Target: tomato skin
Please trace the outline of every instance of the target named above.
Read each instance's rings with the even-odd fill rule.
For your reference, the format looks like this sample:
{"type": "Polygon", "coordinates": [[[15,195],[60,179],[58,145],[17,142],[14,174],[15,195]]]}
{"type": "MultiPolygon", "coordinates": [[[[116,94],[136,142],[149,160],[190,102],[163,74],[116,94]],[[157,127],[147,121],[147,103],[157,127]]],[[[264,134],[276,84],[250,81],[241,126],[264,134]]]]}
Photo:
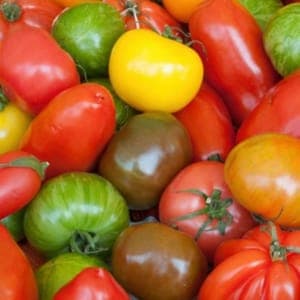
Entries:
{"type": "Polygon", "coordinates": [[[192,15],[188,24],[192,40],[200,41],[198,43],[194,43],[194,47],[202,58],[204,66],[206,78],[209,84],[217,90],[224,100],[227,106],[235,124],[238,126],[260,101],[261,97],[278,81],[279,76],[273,67],[263,47],[261,30],[255,20],[245,8],[241,4],[236,1],[220,0],[204,1],[192,15]],[[230,61],[230,68],[228,65],[230,61]]]}
{"type": "Polygon", "coordinates": [[[0,165],[4,164],[0,168],[0,183],[1,187],[0,194],[0,219],[1,219],[17,211],[22,208],[30,202],[38,192],[40,188],[42,183],[42,179],[39,174],[35,170],[28,166],[7,166],[7,164],[22,158],[28,158],[33,156],[28,152],[16,150],[5,153],[0,156],[0,165]]]}
{"type": "Polygon", "coordinates": [[[282,79],[272,88],[268,91],[254,110],[248,116],[237,130],[236,141],[238,143],[253,135],[270,132],[276,132],[285,134],[289,134],[296,137],[300,137],[299,115],[300,111],[299,97],[298,96],[300,92],[300,72],[297,71],[282,79]]]}
{"type": "Polygon", "coordinates": [[[224,169],[224,164],[216,161],[201,161],[189,165],[180,171],[169,184],[165,189],[159,201],[159,218],[161,222],[171,226],[176,226],[177,229],[196,239],[198,245],[210,262],[212,262],[215,251],[218,245],[223,241],[228,239],[241,237],[242,235],[256,224],[249,212],[234,200],[225,182],[223,173],[224,169]],[[232,222],[226,225],[224,234],[218,230],[218,219],[214,217],[197,239],[196,238],[197,232],[204,223],[210,219],[209,213],[204,213],[189,219],[178,221],[174,221],[174,219],[208,207],[203,197],[187,191],[191,189],[196,189],[210,196],[215,189],[221,190],[221,195],[220,200],[224,202],[225,199],[231,198],[233,201],[226,210],[232,217],[232,222]]]}
{"type": "Polygon", "coordinates": [[[53,300],[82,300],[83,298],[86,300],[100,300],[107,299],[130,300],[129,296],[126,292],[114,278],[111,273],[107,270],[103,268],[92,267],[88,267],[83,269],[80,273],[64,286],[55,294],[53,300]]]}
{"type": "Polygon", "coordinates": [[[0,48],[0,82],[4,93],[10,100],[18,105],[23,110],[33,115],[37,115],[50,101],[50,100],[60,92],[81,82],[74,61],[71,56],[61,49],[50,33],[41,28],[37,28],[26,25],[19,25],[12,28],[6,35],[0,48]]]}
{"type": "Polygon", "coordinates": [[[300,143],[299,139],[289,135],[277,133],[266,133],[253,136],[248,138],[237,145],[231,150],[225,162],[224,172],[225,180],[234,198],[243,206],[250,211],[266,219],[272,219],[278,224],[290,227],[298,227],[300,224],[300,208],[299,203],[300,179],[300,143]]]}
{"type": "Polygon", "coordinates": [[[174,114],[174,115],[185,127],[189,133],[193,147],[193,161],[205,160],[214,155],[219,155],[221,160],[224,161],[227,155],[234,145],[235,143],[235,131],[227,108],[223,102],[223,100],[207,83],[203,83],[194,99],[182,109],[174,114]]]}
{"type": "MultiPolygon", "coordinates": [[[[217,249],[215,259],[216,266],[213,270],[207,277],[200,289],[198,295],[198,300],[205,300],[242,299],[255,300],[253,299],[272,300],[277,300],[281,299],[294,300],[299,299],[300,295],[299,283],[300,279],[298,271],[299,269],[299,254],[292,251],[287,253],[286,260],[284,257],[280,259],[272,258],[272,252],[270,252],[271,242],[270,234],[261,225],[254,228],[249,231],[240,239],[229,240],[222,243],[217,249]],[[219,293],[214,293],[216,289],[219,293]],[[213,283],[214,289],[211,288],[213,283]]],[[[278,226],[276,229],[280,246],[300,247],[300,231],[282,231],[278,226]]]]}
{"type": "Polygon", "coordinates": [[[38,291],[36,282],[33,271],[28,260],[22,251],[16,243],[8,231],[3,224],[0,224],[0,255],[1,259],[0,272],[0,298],[7,300],[16,300],[20,299],[27,300],[38,300],[38,291]]]}
{"type": "Polygon", "coordinates": [[[96,83],[83,83],[66,90],[57,95],[42,112],[35,117],[22,138],[20,148],[33,154],[41,159],[50,163],[46,173],[47,178],[69,171],[86,171],[92,169],[101,152],[115,131],[115,108],[112,96],[106,88],[96,83]],[[80,141],[80,147],[77,146],[80,141]]]}

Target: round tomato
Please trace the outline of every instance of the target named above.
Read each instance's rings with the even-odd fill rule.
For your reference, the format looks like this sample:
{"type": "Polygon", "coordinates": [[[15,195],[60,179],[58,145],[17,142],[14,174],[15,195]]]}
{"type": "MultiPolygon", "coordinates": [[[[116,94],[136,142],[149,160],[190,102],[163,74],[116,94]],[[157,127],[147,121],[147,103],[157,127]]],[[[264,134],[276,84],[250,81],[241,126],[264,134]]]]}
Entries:
{"type": "Polygon", "coordinates": [[[197,300],[216,300],[239,299],[255,300],[259,299],[264,300],[296,300],[300,298],[300,257],[299,253],[300,241],[300,230],[284,231],[279,228],[263,225],[253,228],[240,239],[229,240],[222,243],[217,249],[215,259],[215,267],[205,280],[198,294],[197,300]]]}
{"type": "Polygon", "coordinates": [[[5,217],[0,220],[0,223],[4,224],[7,229],[8,229],[10,233],[17,242],[18,242],[24,239],[25,235],[24,236],[23,224],[24,216],[26,207],[22,207],[24,208],[20,209],[13,213],[5,217]]]}
{"type": "Polygon", "coordinates": [[[216,161],[201,161],[189,165],[180,171],[165,189],[160,199],[159,206],[159,218],[161,222],[176,228],[194,238],[202,252],[204,253],[210,262],[212,262],[215,251],[218,245],[223,241],[232,238],[238,238],[256,224],[250,213],[238,203],[233,198],[224,180],[224,164],[216,161]]]}
{"type": "Polygon", "coordinates": [[[160,223],[151,223],[151,222],[128,227],[122,232],[117,239],[114,245],[112,257],[112,273],[121,285],[135,296],[144,300],[175,300],[192,299],[195,295],[207,273],[207,263],[205,257],[199,249],[193,239],[179,231],[160,223]]]}
{"type": "Polygon", "coordinates": [[[37,196],[31,202],[26,209],[24,219],[24,229],[25,235],[30,244],[47,257],[53,257],[59,253],[71,251],[89,255],[96,255],[106,258],[110,253],[111,248],[114,241],[121,231],[129,225],[129,214],[127,205],[123,197],[111,183],[96,174],[84,172],[68,172],[50,179],[45,182],[37,196]]]}
{"type": "Polygon", "coordinates": [[[194,50],[187,46],[176,41],[166,38],[151,30],[145,29],[134,29],[126,32],[117,40],[113,47],[109,62],[109,75],[112,85],[119,96],[131,106],[140,111],[155,111],[174,112],[181,109],[191,101],[198,91],[201,85],[203,77],[203,69],[202,62],[198,54],[194,50]]]}
{"type": "Polygon", "coordinates": [[[77,5],[84,3],[97,3],[98,1],[98,4],[100,0],[52,0],[56,3],[64,7],[69,7],[77,5]]]}
{"type": "Polygon", "coordinates": [[[266,133],[253,136],[246,139],[234,147],[229,154],[225,162],[224,174],[226,182],[235,200],[250,211],[266,219],[272,220],[281,225],[293,227],[300,227],[300,207],[299,203],[300,191],[300,140],[292,136],[278,133],[266,133]]]}

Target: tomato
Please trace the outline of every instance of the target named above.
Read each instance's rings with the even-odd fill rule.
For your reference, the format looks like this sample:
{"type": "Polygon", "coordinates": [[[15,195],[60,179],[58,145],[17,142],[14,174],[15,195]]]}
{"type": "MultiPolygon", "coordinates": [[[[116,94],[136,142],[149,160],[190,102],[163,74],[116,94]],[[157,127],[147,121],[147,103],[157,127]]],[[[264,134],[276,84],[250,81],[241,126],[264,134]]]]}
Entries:
{"type": "Polygon", "coordinates": [[[70,251],[93,255],[98,255],[105,258],[110,252],[113,242],[121,231],[129,225],[129,212],[125,201],[123,197],[111,183],[96,174],[84,172],[68,172],[50,179],[44,183],[40,191],[26,209],[24,219],[24,231],[27,239],[31,245],[47,257],[53,257],[59,253],[70,251]]]}
{"type": "Polygon", "coordinates": [[[231,150],[225,162],[224,174],[226,182],[235,200],[251,212],[269,220],[273,220],[278,224],[290,227],[298,227],[300,224],[300,208],[299,203],[300,179],[300,140],[292,136],[278,133],[266,133],[250,137],[240,143],[231,150]]]}
{"type": "Polygon", "coordinates": [[[194,50],[187,46],[176,41],[166,38],[151,30],[143,29],[134,29],[126,32],[117,40],[113,47],[109,62],[109,76],[113,87],[118,95],[131,106],[140,111],[155,111],[174,112],[181,109],[191,101],[198,91],[201,85],[203,76],[203,69],[202,62],[198,54],[194,50]]]}
{"type": "Polygon", "coordinates": [[[0,154],[18,149],[19,144],[21,139],[30,123],[32,118],[29,114],[23,111],[15,104],[10,101],[0,92],[0,154]]]}
{"type": "Polygon", "coordinates": [[[1,188],[0,193],[0,219],[18,211],[30,202],[40,190],[44,176],[45,170],[48,165],[46,162],[41,162],[34,156],[28,152],[16,150],[17,151],[6,152],[0,156],[0,184],[1,188]]]}
{"type": "Polygon", "coordinates": [[[207,273],[207,263],[205,257],[201,252],[192,238],[181,232],[160,223],[145,223],[126,228],[119,236],[115,243],[112,256],[112,272],[114,276],[125,289],[140,299],[148,300],[152,299],[159,300],[176,300],[191,299],[195,295],[207,273]]]}
{"type": "Polygon", "coordinates": [[[298,96],[300,92],[300,71],[296,71],[281,80],[272,88],[268,91],[254,110],[248,116],[237,130],[236,141],[238,143],[253,135],[270,132],[275,132],[289,134],[296,137],[300,137],[299,117],[300,109],[299,97],[298,96]]]}
{"type": "Polygon", "coordinates": [[[77,64],[82,75],[86,78],[105,76],[108,74],[108,63],[112,47],[117,39],[125,30],[125,25],[118,11],[110,5],[100,2],[95,3],[86,3],[73,6],[63,11],[55,20],[52,27],[52,35],[61,47],[67,51],[73,57],[77,64]]]}
{"type": "Polygon", "coordinates": [[[223,241],[232,238],[238,238],[256,224],[250,213],[234,200],[224,180],[224,164],[216,161],[201,161],[189,165],[180,171],[172,180],[165,189],[160,199],[159,206],[159,219],[163,223],[176,228],[181,231],[186,233],[197,241],[198,246],[208,259],[212,263],[215,251],[218,245],[223,241]]]}
{"type": "Polygon", "coordinates": [[[84,3],[96,3],[100,1],[98,0],[54,0],[54,2],[58,3],[58,4],[63,6],[66,7],[70,7],[76,5],[78,5],[84,3]]]}
{"type": "Polygon", "coordinates": [[[0,255],[1,259],[0,272],[0,299],[11,300],[21,299],[24,300],[38,300],[38,292],[37,285],[33,271],[26,257],[13,238],[3,224],[0,224],[0,255]]]}
{"type": "Polygon", "coordinates": [[[262,33],[258,25],[252,16],[241,4],[236,1],[229,0],[213,0],[203,2],[193,14],[188,23],[191,39],[195,41],[193,45],[203,60],[206,78],[209,84],[219,92],[226,104],[232,117],[234,123],[238,126],[254,108],[260,101],[261,97],[278,81],[279,77],[264,49],[262,39],[262,33]]]}
{"type": "Polygon", "coordinates": [[[80,79],[74,60],[60,47],[52,36],[48,32],[43,29],[25,25],[14,26],[6,35],[0,48],[0,83],[7,98],[18,105],[21,109],[33,115],[38,114],[50,101],[55,96],[60,92],[79,83],[80,79]]]}
{"type": "Polygon", "coordinates": [[[298,49],[298,43],[300,36],[298,28],[300,27],[300,19],[299,15],[300,11],[300,3],[295,3],[291,5],[285,5],[274,14],[263,34],[263,41],[266,52],[270,58],[275,68],[282,76],[286,76],[296,70],[300,68],[300,57],[298,49]]]}
{"type": "Polygon", "coordinates": [[[8,229],[10,233],[17,242],[19,242],[23,240],[25,236],[24,233],[23,227],[23,223],[26,206],[9,215],[1,219],[0,222],[1,223],[8,229]]]}
{"type": "Polygon", "coordinates": [[[93,256],[89,256],[77,253],[64,253],[57,256],[49,260],[41,266],[36,270],[36,276],[38,285],[39,293],[39,299],[46,300],[52,300],[56,292],[70,281],[84,269],[90,267],[103,267],[107,268],[107,265],[101,260],[93,256]]]}
{"type": "Polygon", "coordinates": [[[47,179],[68,171],[88,171],[92,169],[96,163],[100,154],[112,136],[115,130],[115,106],[110,92],[104,87],[95,83],[82,83],[66,90],[58,94],[41,113],[36,116],[32,121],[21,140],[20,145],[22,149],[35,155],[44,161],[48,161],[50,164],[46,172],[47,179]]]}
{"type": "Polygon", "coordinates": [[[52,23],[55,18],[61,11],[64,8],[51,0],[17,0],[15,1],[1,1],[0,24],[0,45],[3,38],[9,29],[17,24],[25,24],[36,27],[42,28],[50,32],[52,23]]]}
{"type": "Polygon", "coordinates": [[[212,272],[208,275],[200,289],[197,300],[210,300],[241,299],[254,300],[258,299],[267,300],[297,300],[300,296],[300,275],[299,277],[300,263],[299,249],[300,243],[300,231],[282,231],[279,227],[268,230],[266,226],[262,225],[254,228],[245,234],[243,238],[230,240],[223,242],[217,250],[215,259],[216,265],[212,272]]]}
{"type": "Polygon", "coordinates": [[[101,175],[113,183],[126,199],[129,208],[136,210],[142,210],[152,208],[158,203],[160,195],[165,187],[176,173],[190,162],[192,157],[192,149],[188,134],[185,129],[177,119],[172,114],[161,112],[149,112],[135,115],[129,119],[127,123],[113,136],[99,160],[98,171],[101,175]]]}
{"type": "Polygon", "coordinates": [[[187,105],[182,109],[174,114],[177,119],[184,125],[190,135],[193,147],[193,160],[196,161],[209,159],[216,157],[223,161],[235,143],[235,132],[229,112],[222,99],[213,88],[210,87],[207,83],[203,83],[195,98],[187,105]]]}
{"type": "Polygon", "coordinates": [[[166,10],[179,21],[181,22],[188,23],[189,20],[192,14],[202,2],[205,2],[205,0],[178,0],[174,1],[170,0],[162,0],[162,3],[166,10]]]}
{"type": "Polygon", "coordinates": [[[54,296],[53,300],[82,300],[83,298],[86,300],[100,300],[107,299],[130,300],[129,296],[123,288],[115,279],[112,275],[107,269],[98,267],[88,267],[84,269],[77,275],[68,283],[59,290],[54,296]]]}

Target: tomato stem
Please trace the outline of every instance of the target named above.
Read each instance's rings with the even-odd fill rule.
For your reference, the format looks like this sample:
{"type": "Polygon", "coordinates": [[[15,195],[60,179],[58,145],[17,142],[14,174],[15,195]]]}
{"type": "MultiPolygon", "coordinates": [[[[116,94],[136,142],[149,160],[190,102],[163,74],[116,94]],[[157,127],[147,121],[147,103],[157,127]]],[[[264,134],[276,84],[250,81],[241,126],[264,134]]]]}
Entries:
{"type": "Polygon", "coordinates": [[[7,1],[0,5],[0,9],[5,19],[10,22],[14,22],[18,20],[21,16],[22,12],[22,10],[19,4],[15,2],[9,2],[7,1]]]}
{"type": "Polygon", "coordinates": [[[4,95],[3,90],[0,86],[0,112],[3,111],[9,102],[8,98],[4,95]]]}

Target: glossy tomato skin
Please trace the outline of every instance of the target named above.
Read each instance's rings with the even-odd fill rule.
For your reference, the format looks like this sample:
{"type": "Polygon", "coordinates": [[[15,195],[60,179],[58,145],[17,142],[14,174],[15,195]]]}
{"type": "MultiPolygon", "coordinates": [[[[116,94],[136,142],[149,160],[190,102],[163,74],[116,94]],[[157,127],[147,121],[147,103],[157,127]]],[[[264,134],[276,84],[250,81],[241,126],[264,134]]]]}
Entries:
{"type": "Polygon", "coordinates": [[[161,223],[145,223],[129,227],[120,234],[115,243],[112,256],[112,272],[114,276],[123,287],[137,297],[146,300],[154,299],[159,300],[175,300],[190,299],[194,296],[207,273],[207,264],[205,256],[201,253],[193,239],[182,233],[161,223]]]}
{"type": "Polygon", "coordinates": [[[263,47],[261,30],[255,20],[245,8],[241,4],[236,1],[218,0],[206,1],[200,4],[189,20],[189,29],[192,40],[195,40],[194,47],[202,58],[204,63],[205,75],[208,83],[218,91],[226,103],[235,124],[239,125],[260,101],[261,97],[278,81],[279,76],[273,67],[263,47]]]}
{"type": "Polygon", "coordinates": [[[181,231],[186,233],[196,240],[199,247],[207,258],[209,262],[212,262],[215,251],[218,245],[223,241],[232,238],[238,238],[251,228],[256,224],[250,213],[237,202],[233,198],[224,180],[224,164],[216,161],[203,161],[190,164],[179,172],[168,185],[165,189],[159,201],[159,218],[161,222],[174,227],[181,231]],[[196,190],[202,192],[208,196],[211,196],[214,190],[219,190],[221,193],[219,200],[212,204],[211,209],[200,214],[200,209],[208,209],[210,204],[201,194],[192,193],[196,190]],[[233,201],[226,207],[221,207],[226,210],[218,218],[217,213],[220,213],[221,209],[220,205],[229,199],[233,201]],[[177,219],[199,211],[199,215],[187,218],[182,221],[177,219]],[[201,233],[197,236],[199,229],[209,221],[201,233]],[[225,222],[225,228],[218,227],[222,222],[225,222]]]}
{"type": "MultiPolygon", "coordinates": [[[[197,300],[209,300],[242,299],[253,300],[257,299],[268,300],[278,300],[282,299],[293,300],[299,299],[300,295],[299,281],[300,259],[298,252],[288,251],[286,255],[279,256],[271,249],[274,245],[265,225],[254,227],[240,239],[235,239],[226,241],[219,246],[216,252],[215,261],[215,267],[207,277],[200,289],[197,300]]],[[[299,248],[300,242],[300,233],[298,230],[294,231],[283,231],[278,227],[276,228],[279,245],[283,247],[299,248]]]]}
{"type": "Polygon", "coordinates": [[[37,115],[58,93],[70,87],[80,83],[80,78],[74,61],[71,56],[62,50],[50,33],[43,29],[21,24],[12,28],[6,35],[0,48],[0,82],[5,95],[13,102],[17,104],[21,109],[33,115],[37,115]]]}
{"type": "Polygon", "coordinates": [[[234,198],[243,206],[250,211],[266,219],[273,220],[278,224],[289,227],[298,227],[300,224],[300,208],[299,203],[300,179],[300,172],[299,168],[300,164],[300,143],[299,139],[289,135],[277,133],[266,133],[250,137],[240,143],[231,150],[225,162],[224,172],[225,180],[234,198]]]}
{"type": "Polygon", "coordinates": [[[268,91],[254,110],[248,116],[237,130],[236,141],[238,143],[253,135],[270,132],[275,132],[292,135],[296,137],[300,137],[299,115],[300,109],[299,99],[300,87],[300,72],[297,71],[282,79],[272,88],[268,91]]]}
{"type": "Polygon", "coordinates": [[[96,83],[83,83],[70,88],[57,95],[49,104],[31,123],[21,141],[21,148],[50,163],[46,173],[47,178],[69,171],[84,171],[91,170],[94,166],[100,154],[115,131],[115,108],[112,96],[106,88],[96,83]]]}
{"type": "Polygon", "coordinates": [[[188,134],[185,129],[181,124],[172,114],[160,112],[151,112],[138,114],[130,118],[126,124],[112,137],[100,159],[98,167],[98,172],[114,184],[124,196],[130,209],[137,210],[145,210],[153,207],[158,203],[160,195],[164,188],[176,173],[190,162],[192,158],[192,152],[191,143],[188,134]]]}
{"type": "Polygon", "coordinates": [[[84,269],[76,276],[56,293],[53,300],[99,300],[107,299],[130,300],[129,296],[127,293],[115,279],[111,273],[104,268],[88,267],[84,269]]]}
{"type": "Polygon", "coordinates": [[[1,259],[0,272],[0,299],[13,300],[19,299],[30,300],[38,300],[38,292],[36,280],[33,271],[29,262],[25,255],[15,241],[3,224],[0,224],[0,255],[1,259]]]}
{"type": "Polygon", "coordinates": [[[43,175],[38,173],[37,169],[32,168],[28,159],[34,160],[41,168],[44,171],[41,163],[30,152],[16,150],[14,151],[6,152],[0,156],[0,183],[1,187],[0,194],[0,219],[6,217],[24,207],[33,199],[40,189],[41,185],[42,185],[43,175]]]}
{"type": "Polygon", "coordinates": [[[213,88],[204,82],[201,86],[199,91],[194,99],[182,109],[174,114],[174,115],[185,127],[190,135],[193,147],[193,160],[196,161],[209,159],[216,154],[223,162],[227,155],[234,145],[235,143],[235,130],[228,110],[222,99],[213,88]]]}

